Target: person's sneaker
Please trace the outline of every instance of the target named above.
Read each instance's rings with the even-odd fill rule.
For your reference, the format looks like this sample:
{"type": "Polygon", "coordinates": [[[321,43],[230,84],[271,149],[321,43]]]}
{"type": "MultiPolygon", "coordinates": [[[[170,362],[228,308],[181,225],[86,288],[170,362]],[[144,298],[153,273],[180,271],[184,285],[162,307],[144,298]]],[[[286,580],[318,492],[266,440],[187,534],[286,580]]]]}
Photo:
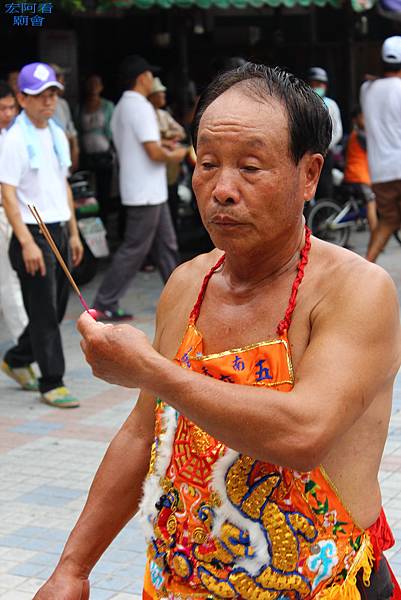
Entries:
{"type": "Polygon", "coordinates": [[[71,408],[75,408],[80,406],[78,399],[73,396],[65,386],[61,386],[41,394],[41,401],[51,406],[64,409],[71,408]]]}
{"type": "Polygon", "coordinates": [[[95,311],[95,315],[93,315],[96,321],[107,322],[116,322],[129,321],[133,319],[133,315],[127,312],[120,308],[115,311],[107,310],[103,311],[96,309],[92,309],[92,311],[95,311]]]}
{"type": "Polygon", "coordinates": [[[25,367],[15,368],[10,367],[6,361],[3,361],[1,365],[1,371],[11,378],[19,384],[23,390],[30,391],[39,391],[39,386],[37,378],[31,366],[30,365],[25,367]]]}

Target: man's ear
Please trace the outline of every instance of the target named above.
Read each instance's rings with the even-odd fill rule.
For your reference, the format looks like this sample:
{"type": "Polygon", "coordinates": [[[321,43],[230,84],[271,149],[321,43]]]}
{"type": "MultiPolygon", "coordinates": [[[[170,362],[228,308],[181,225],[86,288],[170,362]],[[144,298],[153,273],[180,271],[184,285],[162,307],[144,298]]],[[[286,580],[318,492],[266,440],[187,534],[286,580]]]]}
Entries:
{"type": "Polygon", "coordinates": [[[16,95],[17,101],[19,105],[23,108],[25,108],[25,103],[26,105],[25,99],[26,101],[26,96],[20,92],[18,91],[16,95]]]}
{"type": "Polygon", "coordinates": [[[304,179],[304,201],[306,202],[311,200],[314,198],[315,194],[321,171],[323,166],[324,160],[323,156],[319,153],[313,154],[306,154],[302,159],[303,163],[304,179]]]}

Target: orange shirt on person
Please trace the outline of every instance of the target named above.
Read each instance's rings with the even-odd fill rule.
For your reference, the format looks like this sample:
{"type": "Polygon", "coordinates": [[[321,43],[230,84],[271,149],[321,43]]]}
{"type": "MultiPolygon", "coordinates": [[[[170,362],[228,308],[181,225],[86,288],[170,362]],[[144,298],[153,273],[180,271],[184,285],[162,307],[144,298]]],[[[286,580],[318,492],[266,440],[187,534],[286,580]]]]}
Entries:
{"type": "Polygon", "coordinates": [[[344,174],[344,182],[351,183],[362,183],[371,185],[371,180],[369,172],[367,153],[366,149],[361,144],[358,138],[358,130],[353,130],[350,134],[346,152],[346,158],[344,174]]]}

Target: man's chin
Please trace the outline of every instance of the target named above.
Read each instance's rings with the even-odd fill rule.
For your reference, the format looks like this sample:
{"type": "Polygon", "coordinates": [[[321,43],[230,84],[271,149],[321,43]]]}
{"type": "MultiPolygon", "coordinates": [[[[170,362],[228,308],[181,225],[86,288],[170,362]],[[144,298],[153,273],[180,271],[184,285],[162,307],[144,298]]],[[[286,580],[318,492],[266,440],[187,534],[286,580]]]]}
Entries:
{"type": "Polygon", "coordinates": [[[216,231],[211,228],[207,230],[212,241],[214,246],[224,251],[225,250],[234,246],[242,247],[247,244],[247,238],[246,234],[242,228],[238,227],[230,230],[216,231]]]}

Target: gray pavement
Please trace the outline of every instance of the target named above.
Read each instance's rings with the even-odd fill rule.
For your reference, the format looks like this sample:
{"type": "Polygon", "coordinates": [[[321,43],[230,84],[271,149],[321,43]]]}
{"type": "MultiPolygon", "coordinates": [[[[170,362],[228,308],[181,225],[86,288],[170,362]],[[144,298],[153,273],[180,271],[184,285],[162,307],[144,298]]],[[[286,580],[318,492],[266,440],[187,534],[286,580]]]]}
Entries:
{"type": "MultiPolygon", "coordinates": [[[[68,313],[62,325],[62,332],[68,368],[65,382],[82,401],[81,409],[61,411],[40,403],[37,394],[17,390],[11,381],[0,373],[0,600],[29,600],[53,570],[68,534],[84,504],[90,483],[109,442],[134,405],[137,398],[137,391],[109,385],[94,378],[80,351],[75,322],[82,309],[76,296],[71,296],[68,313]]],[[[141,596],[146,544],[135,518],[116,539],[95,568],[91,577],[91,600],[132,600],[141,596]]],[[[393,569],[401,580],[401,376],[396,382],[392,419],[380,476],[385,509],[397,541],[396,546],[388,552],[393,569]]],[[[131,285],[122,306],[135,312],[135,324],[152,338],[154,311],[162,286],[158,273],[146,274],[140,273],[131,285]]],[[[379,262],[394,276],[401,298],[401,247],[393,241],[379,262]]],[[[356,251],[363,252],[367,238],[366,233],[353,234],[351,241],[356,251]]],[[[0,354],[11,344],[3,321],[0,316],[0,354]]],[[[99,275],[91,284],[82,288],[84,296],[90,304],[100,279],[99,275]]]]}

